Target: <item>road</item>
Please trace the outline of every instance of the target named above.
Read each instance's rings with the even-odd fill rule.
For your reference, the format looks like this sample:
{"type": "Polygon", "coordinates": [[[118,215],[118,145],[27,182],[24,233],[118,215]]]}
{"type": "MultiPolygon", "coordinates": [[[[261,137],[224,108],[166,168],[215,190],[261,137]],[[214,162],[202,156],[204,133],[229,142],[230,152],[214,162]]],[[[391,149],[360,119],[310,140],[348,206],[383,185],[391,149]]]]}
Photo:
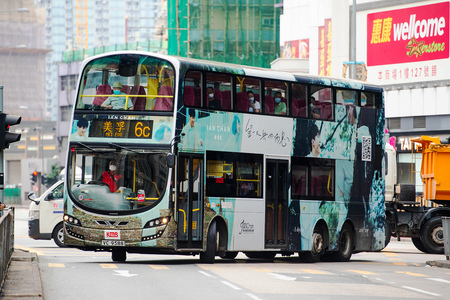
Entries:
{"type": "Polygon", "coordinates": [[[449,299],[450,269],[445,269],[427,266],[425,261],[446,259],[444,255],[434,255],[424,254],[415,249],[409,239],[393,240],[384,251],[373,253],[364,253],[354,254],[350,262],[344,263],[321,262],[312,264],[301,263],[297,257],[285,257],[277,256],[273,261],[250,259],[241,254],[234,260],[217,259],[215,264],[199,264],[199,257],[129,254],[125,263],[112,263],[110,253],[96,252],[85,252],[70,248],[58,248],[53,241],[36,241],[27,237],[27,210],[23,208],[16,208],[15,247],[33,251],[38,254],[45,299],[156,299],[160,297],[164,299],[262,299],[383,299],[449,299]]]}

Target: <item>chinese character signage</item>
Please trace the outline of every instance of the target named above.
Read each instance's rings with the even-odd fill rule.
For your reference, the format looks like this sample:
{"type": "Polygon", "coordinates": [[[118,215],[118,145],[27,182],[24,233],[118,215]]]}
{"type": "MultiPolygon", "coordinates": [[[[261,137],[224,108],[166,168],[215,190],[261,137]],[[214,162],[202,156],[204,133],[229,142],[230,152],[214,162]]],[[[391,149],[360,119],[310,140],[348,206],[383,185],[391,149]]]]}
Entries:
{"type": "MultiPolygon", "coordinates": [[[[367,17],[367,66],[377,66],[406,63],[421,62],[449,58],[449,2],[445,2],[435,4],[368,14],[367,17]]],[[[387,68],[379,73],[378,77],[382,76],[386,80],[393,79],[400,76],[403,80],[412,77],[418,77],[433,76],[433,69],[437,66],[432,64],[424,65],[424,64],[417,68],[405,68],[391,69],[387,68]]]]}
{"type": "Polygon", "coordinates": [[[331,45],[332,47],[331,38],[331,19],[325,19],[325,26],[319,26],[319,75],[326,76],[331,76],[331,45]]]}

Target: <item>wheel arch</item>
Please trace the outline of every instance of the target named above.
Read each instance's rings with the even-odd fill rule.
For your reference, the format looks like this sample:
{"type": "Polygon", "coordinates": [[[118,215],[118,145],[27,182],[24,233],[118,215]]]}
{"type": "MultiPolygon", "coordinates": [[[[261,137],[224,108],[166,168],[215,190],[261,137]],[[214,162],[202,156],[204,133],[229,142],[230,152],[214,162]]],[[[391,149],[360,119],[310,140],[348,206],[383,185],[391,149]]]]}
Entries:
{"type": "Polygon", "coordinates": [[[422,229],[423,227],[423,225],[429,220],[435,217],[440,217],[444,216],[446,217],[450,217],[450,207],[438,207],[430,209],[422,216],[419,223],[421,227],[422,229]]]}
{"type": "Polygon", "coordinates": [[[218,215],[213,218],[209,224],[208,230],[205,231],[208,232],[210,226],[215,222],[216,226],[216,231],[219,235],[218,244],[218,250],[220,251],[224,251],[228,249],[228,228],[226,220],[220,215],[218,215]]]}

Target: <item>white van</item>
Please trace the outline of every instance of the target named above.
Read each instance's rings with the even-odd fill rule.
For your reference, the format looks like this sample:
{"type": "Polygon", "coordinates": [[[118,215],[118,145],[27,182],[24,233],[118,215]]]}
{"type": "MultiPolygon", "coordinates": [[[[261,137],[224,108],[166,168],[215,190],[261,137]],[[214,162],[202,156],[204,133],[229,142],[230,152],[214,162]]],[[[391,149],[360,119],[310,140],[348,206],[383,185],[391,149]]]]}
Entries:
{"type": "Polygon", "coordinates": [[[35,239],[42,239],[49,240],[53,238],[54,242],[60,247],[64,247],[63,220],[63,205],[64,181],[60,180],[52,186],[37,199],[33,191],[28,194],[28,199],[32,201],[29,206],[28,233],[29,237],[35,239]]]}

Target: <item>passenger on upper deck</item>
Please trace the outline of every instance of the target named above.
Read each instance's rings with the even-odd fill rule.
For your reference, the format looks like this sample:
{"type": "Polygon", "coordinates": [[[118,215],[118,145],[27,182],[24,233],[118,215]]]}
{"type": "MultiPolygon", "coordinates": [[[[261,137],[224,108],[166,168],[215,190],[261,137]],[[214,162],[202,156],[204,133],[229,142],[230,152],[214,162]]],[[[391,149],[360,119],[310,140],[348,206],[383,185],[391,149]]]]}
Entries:
{"type": "MultiPolygon", "coordinates": [[[[129,97],[128,102],[129,103],[126,102],[127,98],[125,97],[112,96],[107,99],[101,104],[101,107],[114,110],[125,109],[125,104],[127,103],[127,110],[133,110],[134,108],[132,102],[130,98],[129,97]]],[[[119,82],[115,82],[113,86],[113,91],[114,95],[126,95],[126,94],[122,92],[122,84],[119,82]]]]}
{"type": "Polygon", "coordinates": [[[208,101],[208,108],[219,109],[221,109],[221,101],[218,99],[214,97],[214,90],[212,87],[208,87],[207,89],[208,101]]]}
{"type": "Polygon", "coordinates": [[[281,92],[277,92],[276,91],[274,100],[275,104],[274,110],[274,114],[279,115],[286,115],[286,104],[283,102],[281,102],[281,96],[282,98],[281,92]]]}
{"type": "Polygon", "coordinates": [[[253,92],[252,91],[248,91],[247,93],[249,101],[249,112],[255,112],[259,113],[261,107],[259,102],[255,101],[255,96],[253,92]]]}
{"type": "Polygon", "coordinates": [[[313,96],[310,97],[311,111],[311,117],[315,118],[320,119],[320,109],[317,105],[316,100],[313,96]]]}

